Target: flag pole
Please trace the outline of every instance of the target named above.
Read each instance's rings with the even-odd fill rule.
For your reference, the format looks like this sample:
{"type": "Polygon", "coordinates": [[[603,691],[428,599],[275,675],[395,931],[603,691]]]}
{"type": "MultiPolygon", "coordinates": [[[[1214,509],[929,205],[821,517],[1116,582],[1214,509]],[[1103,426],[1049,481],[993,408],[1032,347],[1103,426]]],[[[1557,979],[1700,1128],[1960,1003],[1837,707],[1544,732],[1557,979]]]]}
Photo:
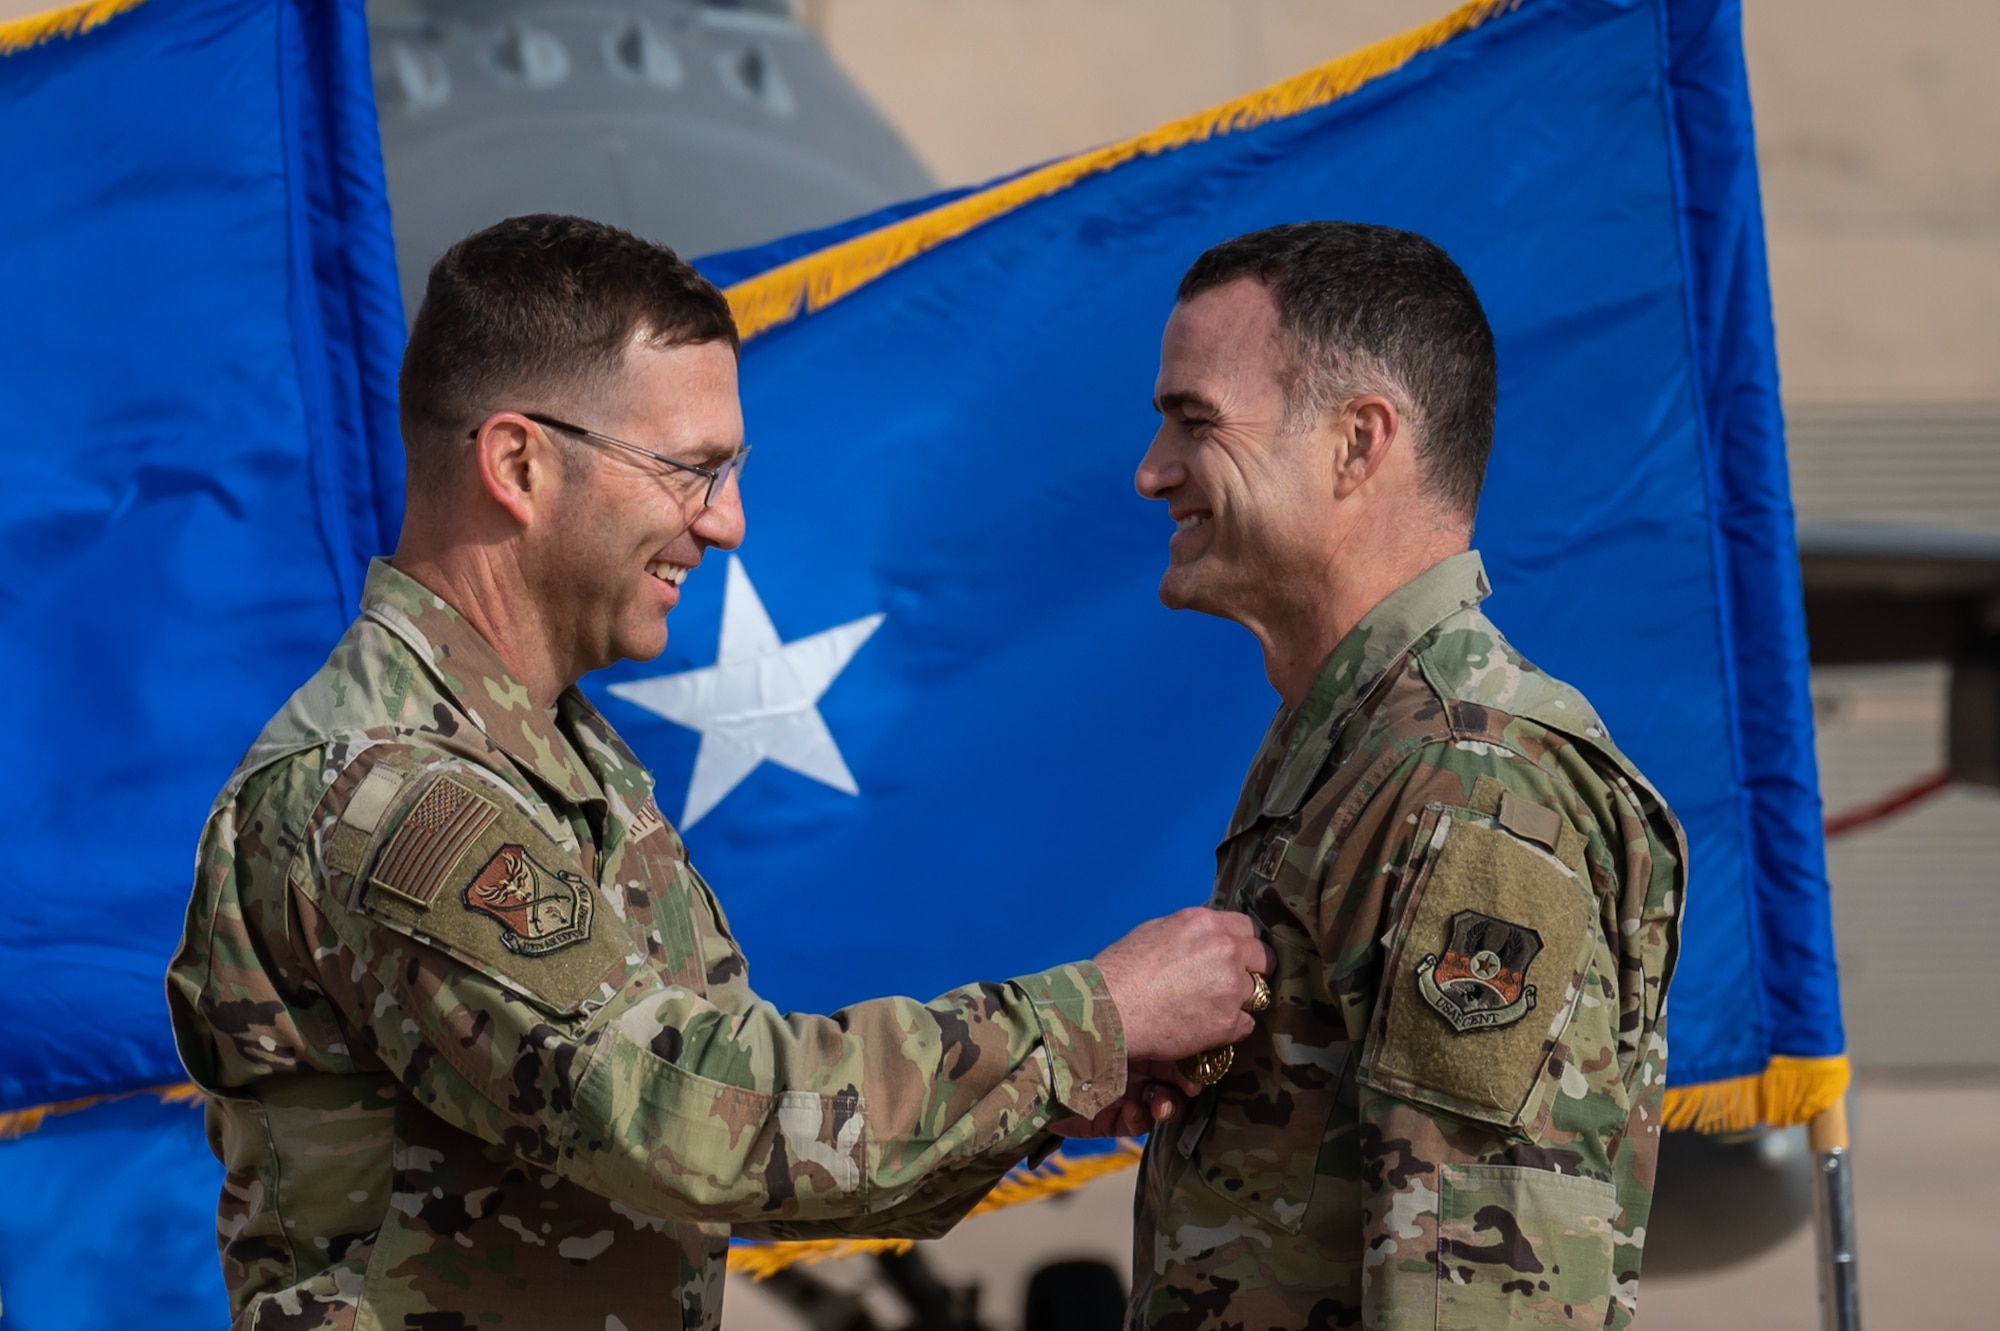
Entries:
{"type": "Polygon", "coordinates": [[[1817,1275],[1822,1331],[1860,1331],[1861,1321],[1855,1236],[1852,1166],[1845,1096],[1810,1121],[1809,1140],[1814,1162],[1814,1209],[1818,1259],[1817,1275]]]}

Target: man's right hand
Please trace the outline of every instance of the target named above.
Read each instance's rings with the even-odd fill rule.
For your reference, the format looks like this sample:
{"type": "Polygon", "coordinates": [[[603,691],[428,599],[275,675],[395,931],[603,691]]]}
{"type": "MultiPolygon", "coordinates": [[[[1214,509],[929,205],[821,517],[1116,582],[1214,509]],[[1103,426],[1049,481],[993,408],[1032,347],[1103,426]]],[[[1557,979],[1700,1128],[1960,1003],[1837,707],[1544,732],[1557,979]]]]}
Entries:
{"type": "Polygon", "coordinates": [[[1236,1042],[1254,1030],[1253,1018],[1242,1009],[1255,992],[1251,974],[1270,975],[1276,958],[1249,916],[1195,906],[1142,924],[1095,957],[1123,1023],[1128,1063],[1176,1059],[1236,1042]]]}

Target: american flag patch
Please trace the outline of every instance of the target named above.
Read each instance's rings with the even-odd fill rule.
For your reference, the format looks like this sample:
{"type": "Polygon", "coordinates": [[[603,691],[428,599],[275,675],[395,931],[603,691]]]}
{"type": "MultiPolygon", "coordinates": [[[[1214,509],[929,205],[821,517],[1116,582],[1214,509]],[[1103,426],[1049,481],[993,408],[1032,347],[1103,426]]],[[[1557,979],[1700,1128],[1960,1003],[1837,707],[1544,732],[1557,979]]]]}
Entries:
{"type": "Polygon", "coordinates": [[[448,777],[436,780],[392,838],[371,879],[374,884],[419,906],[429,909],[448,871],[501,811],[491,802],[448,777]]]}

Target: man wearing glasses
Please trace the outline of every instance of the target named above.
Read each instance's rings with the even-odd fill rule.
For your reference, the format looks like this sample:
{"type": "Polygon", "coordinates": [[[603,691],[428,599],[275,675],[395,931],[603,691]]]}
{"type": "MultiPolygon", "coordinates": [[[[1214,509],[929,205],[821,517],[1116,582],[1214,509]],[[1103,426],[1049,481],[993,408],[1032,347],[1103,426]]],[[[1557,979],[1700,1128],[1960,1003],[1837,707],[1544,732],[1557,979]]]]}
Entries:
{"type": "Polygon", "coordinates": [[[574,685],[588,670],[660,653],[683,580],[708,549],[736,547],[744,529],[736,332],[724,297],[669,250],[579,218],[519,217],[460,242],[434,266],[400,376],[409,506],[397,554],[371,568],[359,616],[323,667],[268,725],[218,799],[202,840],[186,932],[167,984],[180,1053],[209,1098],[210,1140],[227,1167],[218,1241],[238,1327],[716,1327],[729,1233],[784,1237],[940,1233],[1060,1122],[1066,1131],[1137,1131],[1147,1121],[1126,1071],[1243,1038],[1271,956],[1245,915],[1196,909],[1144,925],[1097,957],[1001,984],[970,985],[929,1002],[877,999],[828,1017],[779,1013],[756,998],[721,907],[652,799],[650,776],[574,685]]]}

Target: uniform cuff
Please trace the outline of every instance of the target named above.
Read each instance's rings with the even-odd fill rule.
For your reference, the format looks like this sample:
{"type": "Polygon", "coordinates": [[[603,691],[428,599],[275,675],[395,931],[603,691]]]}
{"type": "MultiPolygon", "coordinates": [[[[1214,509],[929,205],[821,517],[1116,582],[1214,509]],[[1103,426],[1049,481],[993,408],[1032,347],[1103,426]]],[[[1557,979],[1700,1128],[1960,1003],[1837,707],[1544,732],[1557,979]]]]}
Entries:
{"type": "Polygon", "coordinates": [[[1092,1118],[1124,1094],[1127,1077],[1126,1051],[1122,1022],[1099,969],[1092,962],[1077,962],[1011,981],[1030,998],[1042,1028],[1044,1048],[1050,1065],[1052,1099],[1070,1114],[1092,1118]]]}

